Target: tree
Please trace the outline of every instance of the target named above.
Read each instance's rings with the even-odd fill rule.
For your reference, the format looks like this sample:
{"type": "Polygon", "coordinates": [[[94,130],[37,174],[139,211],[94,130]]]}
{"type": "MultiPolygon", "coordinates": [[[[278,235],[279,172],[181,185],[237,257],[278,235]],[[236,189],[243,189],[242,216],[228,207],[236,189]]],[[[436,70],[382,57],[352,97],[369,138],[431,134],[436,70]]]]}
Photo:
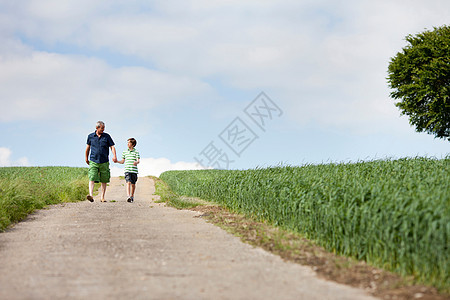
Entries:
{"type": "Polygon", "coordinates": [[[393,91],[390,95],[393,99],[401,101],[394,103],[401,110],[401,114],[409,116],[410,124],[415,126],[417,132],[426,132],[436,137],[450,140],[450,26],[435,27],[432,31],[425,31],[419,34],[406,36],[406,40],[409,44],[405,47],[391,59],[388,69],[388,84],[393,91]]]}

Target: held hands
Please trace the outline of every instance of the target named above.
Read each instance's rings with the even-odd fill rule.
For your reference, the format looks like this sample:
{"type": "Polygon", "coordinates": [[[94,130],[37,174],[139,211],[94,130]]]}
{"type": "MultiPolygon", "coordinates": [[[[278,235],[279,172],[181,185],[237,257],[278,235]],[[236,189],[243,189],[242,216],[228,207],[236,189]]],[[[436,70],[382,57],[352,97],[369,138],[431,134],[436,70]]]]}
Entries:
{"type": "Polygon", "coordinates": [[[115,163],[123,164],[125,161],[125,159],[119,160],[121,161],[117,160],[117,159],[116,157],[115,162],[113,158],[113,160],[115,163]]]}
{"type": "MultiPolygon", "coordinates": [[[[124,164],[125,163],[125,159],[120,160],[120,161],[116,159],[118,158],[114,157],[112,158],[114,159],[112,159],[114,163],[124,164]]],[[[139,164],[139,160],[138,160],[134,162],[133,165],[136,166],[139,164]]]]}

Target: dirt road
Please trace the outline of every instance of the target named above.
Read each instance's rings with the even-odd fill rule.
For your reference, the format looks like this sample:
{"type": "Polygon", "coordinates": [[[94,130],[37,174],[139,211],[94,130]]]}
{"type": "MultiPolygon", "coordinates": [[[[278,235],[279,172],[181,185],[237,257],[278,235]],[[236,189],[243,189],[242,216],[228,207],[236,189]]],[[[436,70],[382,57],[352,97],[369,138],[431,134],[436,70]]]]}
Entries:
{"type": "Polygon", "coordinates": [[[243,243],[237,238],[198,217],[198,212],[176,210],[153,202],[154,184],[150,178],[140,178],[137,185],[136,202],[126,203],[124,182],[114,177],[106,193],[107,203],[101,203],[97,197],[94,203],[86,201],[55,206],[35,213],[26,221],[18,224],[6,232],[0,234],[0,299],[322,299],[374,299],[360,290],[319,279],[310,268],[286,262],[274,255],[243,243]]]}

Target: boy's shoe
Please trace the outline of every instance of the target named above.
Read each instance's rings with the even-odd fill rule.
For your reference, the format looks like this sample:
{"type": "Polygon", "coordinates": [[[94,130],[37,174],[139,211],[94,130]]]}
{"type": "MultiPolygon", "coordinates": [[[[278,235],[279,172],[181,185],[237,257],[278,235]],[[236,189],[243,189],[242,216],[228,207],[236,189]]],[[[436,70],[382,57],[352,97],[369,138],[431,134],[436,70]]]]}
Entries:
{"type": "Polygon", "coordinates": [[[127,202],[131,203],[132,201],[133,203],[132,197],[128,197],[127,202]]]}
{"type": "Polygon", "coordinates": [[[88,200],[91,202],[94,202],[94,200],[92,196],[91,195],[87,195],[86,198],[88,200]]]}

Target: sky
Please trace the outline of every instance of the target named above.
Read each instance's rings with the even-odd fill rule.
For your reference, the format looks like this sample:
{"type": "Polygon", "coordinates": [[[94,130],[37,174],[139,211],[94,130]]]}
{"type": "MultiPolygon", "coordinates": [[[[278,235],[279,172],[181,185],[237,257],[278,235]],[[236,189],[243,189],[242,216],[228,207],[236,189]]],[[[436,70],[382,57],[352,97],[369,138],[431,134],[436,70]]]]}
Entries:
{"type": "MultiPolygon", "coordinates": [[[[386,80],[389,61],[406,45],[405,36],[448,24],[450,13],[450,0],[384,0],[379,1],[357,0],[182,0],[153,1],[79,0],[26,0],[16,1],[0,0],[0,166],[62,166],[85,167],[86,135],[95,131],[95,123],[101,119],[115,142],[119,160],[129,137],[135,137],[141,157],[140,175],[158,175],[165,170],[210,168],[243,169],[275,166],[349,162],[422,156],[444,158],[450,153],[450,143],[426,133],[417,133],[396,107],[386,80]]],[[[110,162],[113,176],[123,175],[123,166],[110,162]]]]}

